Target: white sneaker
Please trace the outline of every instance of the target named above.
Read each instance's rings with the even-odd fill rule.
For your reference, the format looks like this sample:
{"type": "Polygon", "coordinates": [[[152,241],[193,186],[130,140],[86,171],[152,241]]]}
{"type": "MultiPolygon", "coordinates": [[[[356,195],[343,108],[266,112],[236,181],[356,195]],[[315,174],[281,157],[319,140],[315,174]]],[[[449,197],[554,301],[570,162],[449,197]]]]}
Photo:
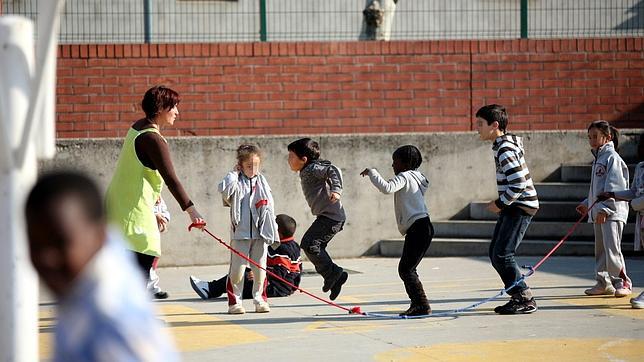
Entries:
{"type": "Polygon", "coordinates": [[[584,292],[585,294],[590,296],[603,295],[614,295],[616,290],[615,289],[612,285],[605,286],[605,285],[598,283],[596,285],[591,288],[585,290],[584,292]]]}
{"type": "Polygon", "coordinates": [[[230,305],[228,310],[228,314],[245,314],[245,310],[243,306],[240,304],[233,304],[235,305],[230,305]]]}
{"type": "Polygon", "coordinates": [[[210,295],[208,282],[204,281],[201,280],[193,276],[189,277],[192,289],[198,294],[200,298],[205,300],[210,298],[210,295]]]}
{"type": "Polygon", "coordinates": [[[629,295],[632,294],[632,289],[629,284],[629,283],[622,282],[618,282],[617,284],[616,282],[614,296],[618,298],[624,297],[629,295]]]}
{"type": "Polygon", "coordinates": [[[268,303],[263,301],[255,304],[255,309],[256,313],[265,313],[270,312],[270,307],[268,303]]]}
{"type": "Polygon", "coordinates": [[[644,291],[638,295],[636,298],[631,298],[630,301],[632,308],[637,309],[644,309],[644,291]]]}

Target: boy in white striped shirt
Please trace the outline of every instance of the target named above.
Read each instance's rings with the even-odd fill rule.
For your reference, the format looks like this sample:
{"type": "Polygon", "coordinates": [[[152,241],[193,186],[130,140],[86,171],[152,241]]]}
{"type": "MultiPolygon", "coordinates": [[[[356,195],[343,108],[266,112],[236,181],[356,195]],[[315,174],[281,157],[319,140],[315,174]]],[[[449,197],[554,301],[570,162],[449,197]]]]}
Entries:
{"type": "MultiPolygon", "coordinates": [[[[477,111],[478,131],[481,140],[492,141],[496,168],[497,187],[499,198],[489,203],[486,209],[499,215],[489,249],[489,256],[493,266],[503,281],[506,288],[510,286],[521,278],[521,271],[515,260],[516,251],[533,217],[539,208],[539,204],[536,191],[524,158],[524,152],[521,138],[506,132],[508,121],[507,112],[503,106],[493,104],[482,107],[477,111]]],[[[537,306],[530,289],[523,280],[507,292],[512,299],[504,305],[495,308],[495,312],[501,314],[524,314],[536,312],[537,306]]]]}

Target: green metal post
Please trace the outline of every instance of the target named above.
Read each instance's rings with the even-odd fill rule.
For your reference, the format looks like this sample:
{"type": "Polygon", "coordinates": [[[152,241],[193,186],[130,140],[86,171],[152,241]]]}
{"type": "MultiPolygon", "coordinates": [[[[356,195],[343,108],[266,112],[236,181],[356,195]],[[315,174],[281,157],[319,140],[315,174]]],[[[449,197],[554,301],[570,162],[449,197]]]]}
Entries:
{"type": "Polygon", "coordinates": [[[266,0],[259,0],[260,6],[260,41],[265,42],[267,41],[267,27],[266,6],[266,0]]]}
{"type": "Polygon", "coordinates": [[[521,0],[520,5],[520,34],[521,38],[525,39],[528,38],[528,0],[521,0]]]}

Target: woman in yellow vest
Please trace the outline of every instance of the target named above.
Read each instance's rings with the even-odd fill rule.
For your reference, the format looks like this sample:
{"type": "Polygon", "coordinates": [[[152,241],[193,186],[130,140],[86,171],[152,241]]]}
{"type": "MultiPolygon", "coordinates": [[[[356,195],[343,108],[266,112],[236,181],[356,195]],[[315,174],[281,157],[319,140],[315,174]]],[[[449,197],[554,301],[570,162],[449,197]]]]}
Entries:
{"type": "Polygon", "coordinates": [[[155,86],[146,92],[142,101],[142,107],[146,117],[136,121],[128,131],[118,161],[114,174],[106,194],[106,204],[109,221],[118,226],[128,240],[131,248],[147,280],[154,258],[161,254],[159,229],[153,211],[153,207],[165,183],[183,211],[187,212],[193,223],[204,223],[203,219],[188,196],[176,175],[171,159],[167,142],[160,132],[160,128],[173,125],[179,112],[177,106],[180,100],[177,92],[163,86],[155,86]]]}

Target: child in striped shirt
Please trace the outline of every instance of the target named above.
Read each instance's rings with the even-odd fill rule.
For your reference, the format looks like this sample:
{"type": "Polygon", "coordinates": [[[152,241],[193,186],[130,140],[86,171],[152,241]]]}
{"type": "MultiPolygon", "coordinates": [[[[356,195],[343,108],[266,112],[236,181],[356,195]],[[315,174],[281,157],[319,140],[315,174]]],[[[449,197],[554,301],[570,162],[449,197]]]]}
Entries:
{"type": "MultiPolygon", "coordinates": [[[[506,289],[520,279],[522,274],[515,260],[516,251],[533,217],[539,208],[539,204],[536,191],[524,158],[524,150],[521,138],[506,132],[508,121],[507,112],[503,106],[493,104],[484,106],[477,111],[478,131],[481,140],[491,141],[495,160],[497,187],[499,198],[489,203],[486,209],[499,215],[489,249],[489,256],[493,266],[503,281],[506,289]]],[[[500,314],[525,314],[537,311],[537,306],[530,289],[523,280],[522,281],[508,291],[512,299],[504,305],[496,307],[494,311],[500,314]]]]}

